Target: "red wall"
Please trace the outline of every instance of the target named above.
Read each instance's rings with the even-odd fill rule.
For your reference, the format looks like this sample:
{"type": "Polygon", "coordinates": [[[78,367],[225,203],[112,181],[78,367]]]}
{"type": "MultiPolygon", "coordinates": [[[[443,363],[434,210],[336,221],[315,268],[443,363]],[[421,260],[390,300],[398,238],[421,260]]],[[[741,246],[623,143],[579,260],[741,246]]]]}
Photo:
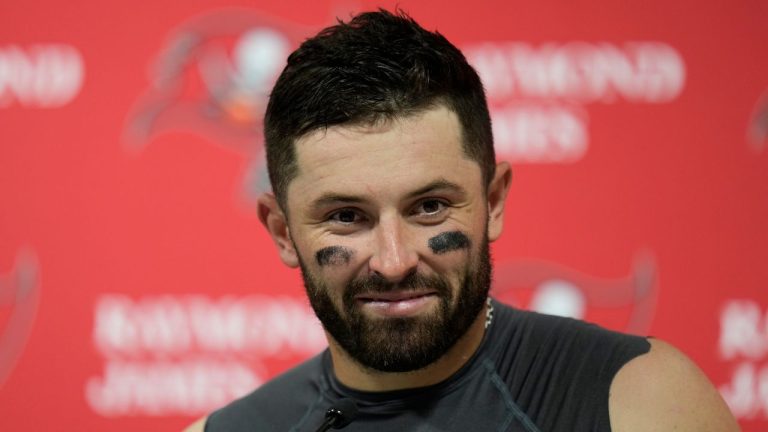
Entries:
{"type": "MultiPolygon", "coordinates": [[[[253,197],[264,188],[260,123],[267,92],[287,53],[303,39],[340,16],[394,2],[214,1],[138,2],[7,2],[0,7],[0,416],[4,430],[175,430],[324,347],[323,335],[305,301],[299,275],[283,267],[254,212],[253,197]]],[[[494,246],[496,296],[519,306],[582,317],[616,329],[667,339],[693,358],[721,391],[747,432],[768,429],[768,24],[768,7],[762,2],[472,1],[401,1],[396,2],[429,29],[437,29],[462,48],[484,78],[491,104],[499,158],[511,161],[515,170],[504,235],[494,246]]]]}

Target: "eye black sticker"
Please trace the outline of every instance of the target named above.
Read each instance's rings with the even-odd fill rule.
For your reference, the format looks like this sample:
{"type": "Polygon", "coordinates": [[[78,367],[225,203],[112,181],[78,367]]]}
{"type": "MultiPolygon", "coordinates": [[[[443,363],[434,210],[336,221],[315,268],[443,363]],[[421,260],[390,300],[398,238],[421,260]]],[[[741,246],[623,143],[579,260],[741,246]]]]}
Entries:
{"type": "Polygon", "coordinates": [[[465,234],[460,231],[452,231],[450,232],[444,232],[433,237],[428,240],[428,245],[432,252],[439,255],[445,253],[456,250],[465,249],[469,249],[471,243],[469,238],[465,234]]]}
{"type": "Polygon", "coordinates": [[[316,252],[315,257],[318,265],[323,266],[348,264],[354,254],[352,250],[339,246],[330,246],[321,249],[316,252]]]}

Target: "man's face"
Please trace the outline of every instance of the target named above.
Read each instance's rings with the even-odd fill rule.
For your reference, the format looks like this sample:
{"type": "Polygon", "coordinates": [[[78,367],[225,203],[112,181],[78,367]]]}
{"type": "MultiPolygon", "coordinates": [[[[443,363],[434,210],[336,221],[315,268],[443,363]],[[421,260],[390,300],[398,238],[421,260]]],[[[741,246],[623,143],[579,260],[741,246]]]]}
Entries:
{"type": "Polygon", "coordinates": [[[311,304],[330,337],[353,358],[366,367],[386,372],[401,372],[419,369],[432,363],[446,352],[476,319],[486,299],[490,283],[487,228],[488,206],[479,165],[462,152],[460,125],[455,114],[444,107],[437,107],[412,116],[371,126],[338,126],[308,134],[296,142],[296,155],[299,168],[287,191],[288,230],[297,254],[311,304]]]}

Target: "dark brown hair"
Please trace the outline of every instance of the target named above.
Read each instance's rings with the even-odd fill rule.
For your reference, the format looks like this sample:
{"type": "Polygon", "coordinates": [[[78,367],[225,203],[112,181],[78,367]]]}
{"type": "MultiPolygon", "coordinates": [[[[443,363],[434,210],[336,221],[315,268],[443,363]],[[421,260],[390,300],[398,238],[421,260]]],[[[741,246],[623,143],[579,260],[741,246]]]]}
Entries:
{"type": "Polygon", "coordinates": [[[489,184],[496,168],[490,118],[483,88],[479,77],[460,51],[439,33],[426,31],[402,11],[394,13],[381,10],[359,14],[347,23],[341,21],[305,41],[289,58],[271,93],[265,117],[265,139],[269,175],[275,196],[285,212],[288,183],[297,175],[295,141],[302,136],[318,129],[336,125],[366,123],[406,116],[441,104],[456,113],[462,127],[463,148],[466,155],[480,164],[485,186],[489,184]]]}

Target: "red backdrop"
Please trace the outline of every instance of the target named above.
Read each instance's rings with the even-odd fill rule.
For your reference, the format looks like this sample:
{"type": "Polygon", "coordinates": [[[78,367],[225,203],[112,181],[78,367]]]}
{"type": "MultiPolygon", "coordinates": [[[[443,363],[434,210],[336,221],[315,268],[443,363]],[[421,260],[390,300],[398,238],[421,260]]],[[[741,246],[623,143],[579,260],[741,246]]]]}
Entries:
{"type": "MultiPolygon", "coordinates": [[[[266,95],[288,52],[304,38],[342,16],[395,2],[293,1],[57,2],[49,1],[4,2],[0,10],[0,424],[7,430],[173,430],[239,395],[325,346],[321,330],[306,303],[298,274],[282,266],[254,212],[253,197],[265,187],[260,126],[266,95]]],[[[666,338],[696,361],[724,395],[746,432],[768,428],[768,70],[768,9],[764,2],[474,1],[400,1],[399,5],[428,28],[437,29],[462,48],[484,78],[491,103],[498,158],[512,161],[515,172],[503,238],[493,245],[496,296],[519,306],[584,318],[616,329],[666,338]]]]}

